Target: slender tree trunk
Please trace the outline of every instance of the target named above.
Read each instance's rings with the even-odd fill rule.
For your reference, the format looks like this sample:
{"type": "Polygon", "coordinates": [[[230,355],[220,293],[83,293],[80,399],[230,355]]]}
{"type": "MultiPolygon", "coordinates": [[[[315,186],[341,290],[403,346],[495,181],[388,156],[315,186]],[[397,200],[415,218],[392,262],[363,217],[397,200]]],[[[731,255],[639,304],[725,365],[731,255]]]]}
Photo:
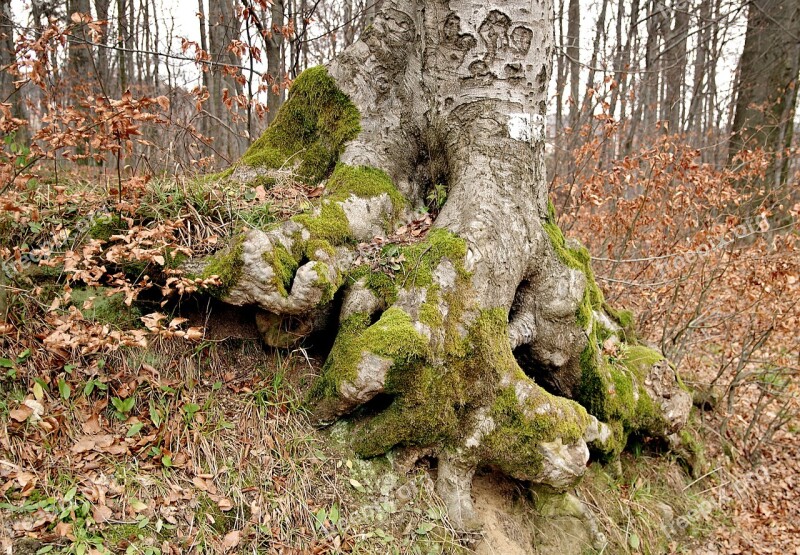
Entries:
{"type": "Polygon", "coordinates": [[[126,15],[126,3],[133,0],[117,0],[117,33],[118,31],[117,46],[118,78],[120,90],[120,94],[124,93],[128,88],[128,73],[131,65],[127,63],[128,57],[124,49],[126,46],[126,38],[129,34],[128,22],[126,15]]]}
{"type": "MultiPolygon", "coordinates": [[[[700,27],[695,57],[691,100],[686,118],[686,131],[691,132],[695,130],[702,131],[705,127],[705,121],[703,115],[706,82],[708,50],[710,41],[710,30],[711,0],[702,0],[699,13],[700,27]]],[[[696,142],[705,141],[703,132],[699,132],[694,135],[696,142]]]]}
{"type": "Polygon", "coordinates": [[[665,79],[666,90],[663,109],[669,132],[681,132],[682,110],[684,103],[684,87],[687,59],[687,43],[689,31],[689,0],[679,0],[673,3],[673,24],[665,48],[665,62],[666,66],[665,79]]]}
{"type": "Polygon", "coordinates": [[[90,42],[87,25],[80,23],[76,23],[70,19],[75,14],[91,14],[90,0],[70,0],[67,4],[67,15],[71,25],[75,26],[72,35],[72,40],[69,44],[68,51],[68,70],[70,79],[74,86],[79,87],[86,84],[94,75],[91,58],[92,54],[91,46],[85,43],[90,42]]]}
{"type": "Polygon", "coordinates": [[[566,41],[566,56],[569,61],[570,73],[570,125],[575,131],[579,123],[581,103],[580,84],[580,75],[581,71],[580,58],[580,29],[581,19],[580,0],[569,0],[568,17],[568,25],[566,41]]]}
{"type": "Polygon", "coordinates": [[[95,11],[97,16],[97,20],[105,22],[101,28],[102,31],[98,41],[102,46],[98,47],[97,52],[97,66],[99,77],[103,83],[108,83],[110,75],[108,55],[108,51],[104,46],[107,44],[109,11],[110,5],[110,0],[94,0],[95,11]]]}
{"type": "Polygon", "coordinates": [[[212,60],[215,64],[214,70],[210,77],[210,97],[208,102],[213,121],[211,128],[217,144],[217,150],[231,160],[235,160],[244,149],[244,141],[235,131],[232,114],[224,100],[226,90],[230,98],[242,93],[243,87],[235,78],[237,71],[227,66],[238,66],[240,62],[239,57],[228,49],[231,41],[239,39],[240,29],[240,22],[236,15],[235,8],[236,4],[234,0],[221,0],[209,2],[208,25],[208,46],[212,60]]]}
{"type": "MultiPolygon", "coordinates": [[[[557,133],[556,137],[562,137],[561,131],[563,128],[563,113],[564,97],[566,85],[568,61],[563,50],[559,49],[555,58],[556,62],[556,110],[555,121],[557,133]]],[[[555,18],[555,22],[557,26],[556,40],[559,45],[565,45],[565,39],[563,25],[563,18],[564,0],[558,0],[558,10],[555,18]]],[[[556,162],[562,157],[557,156],[556,162]]]]}
{"type": "Polygon", "coordinates": [[[794,0],[754,0],[750,5],[747,31],[736,88],[737,96],[729,155],[730,159],[743,149],[763,148],[772,157],[764,185],[766,193],[776,184],[786,183],[788,160],[783,151],[790,146],[793,134],[795,107],[797,95],[798,71],[800,65],[800,5],[794,0]]]}
{"type": "Polygon", "coordinates": [[[273,120],[283,102],[284,92],[281,88],[283,77],[282,52],[284,43],[282,29],[285,24],[284,15],[284,0],[273,0],[270,9],[270,35],[266,38],[267,48],[266,54],[268,82],[271,88],[267,101],[268,110],[267,119],[268,124],[273,120]]]}
{"type": "Polygon", "coordinates": [[[14,27],[13,16],[11,8],[11,0],[0,0],[0,102],[11,102],[15,104],[20,100],[14,98],[16,89],[14,82],[14,76],[9,70],[16,60],[14,27]]]}

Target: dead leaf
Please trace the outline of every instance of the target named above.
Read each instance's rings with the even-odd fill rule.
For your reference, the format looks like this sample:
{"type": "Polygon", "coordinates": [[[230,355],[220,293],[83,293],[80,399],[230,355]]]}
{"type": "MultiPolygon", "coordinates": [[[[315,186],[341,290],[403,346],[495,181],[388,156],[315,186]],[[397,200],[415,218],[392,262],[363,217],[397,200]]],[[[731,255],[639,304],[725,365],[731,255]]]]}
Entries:
{"type": "Polygon", "coordinates": [[[218,503],[219,508],[223,511],[226,512],[232,509],[233,507],[233,503],[227,498],[221,498],[218,503]]]}
{"type": "Polygon", "coordinates": [[[13,420],[20,423],[25,421],[34,412],[31,408],[25,405],[20,405],[20,407],[9,412],[9,417],[13,420]]]}
{"type": "Polygon", "coordinates": [[[60,521],[55,525],[55,532],[61,537],[66,537],[72,540],[72,524],[60,521]]]}
{"type": "Polygon", "coordinates": [[[227,550],[233,549],[240,543],[241,539],[241,532],[234,530],[225,535],[223,542],[223,547],[227,550]]]}
{"type": "Polygon", "coordinates": [[[82,429],[85,434],[92,435],[98,434],[101,430],[100,422],[97,414],[92,414],[87,421],[82,424],[82,429]]]}
{"type": "MultiPolygon", "coordinates": [[[[23,405],[32,410],[33,420],[37,420],[41,418],[44,414],[45,410],[44,405],[38,401],[30,399],[26,399],[28,400],[23,401],[23,405]]],[[[40,385],[37,382],[36,386],[40,385]]],[[[34,386],[34,392],[36,389],[34,386]]]]}
{"type": "Polygon", "coordinates": [[[98,505],[93,508],[93,518],[96,523],[101,523],[106,521],[110,519],[114,512],[107,506],[103,505],[98,505]]]}

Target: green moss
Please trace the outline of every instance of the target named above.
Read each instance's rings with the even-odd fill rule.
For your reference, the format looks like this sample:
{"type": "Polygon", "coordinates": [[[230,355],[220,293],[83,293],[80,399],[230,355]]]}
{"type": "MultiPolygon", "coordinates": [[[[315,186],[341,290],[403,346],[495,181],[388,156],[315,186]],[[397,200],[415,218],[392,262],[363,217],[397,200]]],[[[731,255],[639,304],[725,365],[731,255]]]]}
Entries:
{"type": "Polygon", "coordinates": [[[225,180],[232,175],[234,169],[231,167],[215,173],[211,174],[201,175],[197,177],[194,181],[199,185],[212,185],[225,180]]]}
{"type": "Polygon", "coordinates": [[[678,455],[684,464],[688,469],[693,478],[697,479],[704,473],[707,465],[705,454],[705,446],[699,438],[692,430],[685,428],[678,433],[681,441],[681,446],[678,451],[678,455]]]}
{"type": "Polygon", "coordinates": [[[593,318],[593,311],[601,309],[604,303],[603,295],[596,282],[591,266],[591,258],[587,249],[582,246],[570,247],[559,227],[554,223],[547,221],[542,224],[559,260],[568,267],[578,270],[586,276],[586,287],[583,299],[578,308],[576,316],[578,324],[585,329],[589,326],[593,318]]]}
{"type": "Polygon", "coordinates": [[[321,251],[331,258],[335,257],[335,248],[327,241],[323,239],[318,239],[311,239],[304,244],[296,239],[295,244],[303,246],[305,256],[310,260],[318,260],[319,258],[318,252],[321,251]]]}
{"type": "Polygon", "coordinates": [[[360,456],[369,457],[385,453],[397,445],[420,445],[449,444],[462,421],[462,413],[455,399],[462,390],[462,383],[457,368],[436,367],[426,364],[419,364],[414,366],[392,371],[387,382],[387,391],[397,395],[391,405],[372,419],[361,429],[357,431],[354,443],[355,450],[360,456]]]}
{"type": "Polygon", "coordinates": [[[338,164],[326,185],[329,198],[342,201],[353,195],[364,198],[369,198],[386,194],[392,202],[395,217],[399,216],[400,211],[407,205],[406,199],[396,188],[388,175],[383,171],[375,168],[363,166],[353,166],[342,164],[338,164]]]}
{"type": "Polygon", "coordinates": [[[559,439],[566,445],[577,441],[582,438],[588,423],[588,417],[584,409],[564,398],[555,397],[540,389],[533,390],[525,405],[521,406],[514,387],[511,386],[500,391],[492,405],[491,414],[497,428],[485,439],[488,462],[500,468],[509,475],[521,477],[528,476],[541,470],[542,458],[539,448],[542,443],[555,441],[559,439]],[[566,419],[558,414],[569,415],[566,419]]]}
{"type": "MultiPolygon", "coordinates": [[[[509,373],[523,380],[527,379],[517,365],[507,341],[507,314],[502,308],[481,311],[463,343],[465,353],[448,348],[444,363],[435,367],[425,362],[392,368],[387,377],[386,392],[395,396],[391,405],[367,423],[356,435],[355,448],[361,456],[374,456],[385,452],[397,445],[458,445],[464,441],[465,423],[471,410],[484,404],[488,396],[492,395],[498,374],[509,373]]],[[[585,410],[569,400],[555,397],[534,386],[525,408],[520,407],[513,386],[501,391],[493,403],[491,415],[498,427],[485,440],[483,459],[499,466],[509,473],[520,476],[529,475],[542,463],[538,448],[541,442],[552,441],[559,437],[567,444],[583,436],[588,420],[585,410]],[[546,404],[549,410],[536,412],[546,404]],[[558,417],[558,411],[568,417],[558,417]]]]}
{"type": "Polygon", "coordinates": [[[93,220],[88,232],[90,237],[97,240],[108,241],[113,236],[127,231],[128,227],[127,222],[117,214],[103,214],[93,220]]]}
{"type": "Polygon", "coordinates": [[[616,440],[611,449],[618,453],[624,447],[629,434],[635,432],[655,432],[664,428],[664,422],[659,410],[642,386],[644,380],[650,368],[664,358],[659,352],[641,345],[622,345],[620,358],[614,359],[598,353],[596,343],[594,349],[587,347],[582,360],[582,373],[577,398],[589,413],[611,426],[616,440]]]}
{"type": "Polygon", "coordinates": [[[385,273],[376,270],[372,270],[369,265],[360,265],[351,270],[346,278],[352,283],[364,278],[366,287],[372,291],[378,297],[384,300],[387,305],[393,304],[397,297],[397,287],[393,278],[385,273]]]}
{"type": "MultiPolygon", "coordinates": [[[[338,278],[335,282],[331,281],[328,275],[328,266],[323,263],[318,263],[313,267],[318,276],[315,285],[322,290],[322,296],[319,304],[322,305],[326,304],[334,298],[336,292],[342,284],[343,280],[338,278]]],[[[340,277],[337,271],[337,278],[340,277]]]]}
{"type": "Polygon", "coordinates": [[[622,363],[640,380],[644,380],[650,368],[657,363],[666,358],[658,351],[642,345],[625,345],[622,351],[622,363]]]}
{"type": "Polygon", "coordinates": [[[107,324],[119,329],[128,329],[139,327],[141,323],[140,318],[143,314],[134,306],[130,307],[124,304],[125,296],[122,292],[108,296],[109,289],[104,287],[88,287],[84,289],[74,289],[71,293],[72,304],[79,309],[86,319],[101,324],[107,324]],[[91,300],[91,308],[84,308],[84,302],[91,300]]]}
{"type": "MultiPolygon", "coordinates": [[[[219,505],[215,502],[207,495],[201,494],[197,499],[198,503],[195,513],[195,519],[199,522],[209,522],[217,534],[223,535],[229,532],[234,528],[239,511],[235,510],[224,512],[220,509],[219,505]]],[[[246,515],[250,512],[246,506],[239,509],[244,510],[246,515]]]]}
{"type": "Polygon", "coordinates": [[[204,269],[201,277],[206,279],[217,275],[220,281],[220,285],[209,287],[208,290],[211,295],[218,298],[224,298],[241,277],[243,261],[242,257],[243,249],[244,236],[242,235],[237,237],[226,251],[215,253],[204,269]]]}
{"type": "Polygon", "coordinates": [[[125,523],[116,523],[108,526],[102,530],[102,536],[104,541],[108,546],[116,548],[120,543],[125,542],[126,545],[141,539],[152,534],[152,530],[144,530],[138,526],[138,522],[129,524],[125,523]]]}
{"type": "Polygon", "coordinates": [[[634,342],[636,339],[636,328],[634,315],[631,311],[616,309],[611,306],[607,303],[604,303],[603,308],[607,314],[611,317],[613,321],[619,325],[623,333],[624,339],[629,342],[634,342]]]}
{"type": "Polygon", "coordinates": [[[619,453],[625,445],[629,433],[641,431],[656,430],[664,426],[658,410],[642,386],[643,381],[650,367],[664,357],[658,352],[635,343],[635,325],[632,312],[615,310],[606,303],[594,277],[591,267],[591,257],[583,246],[570,246],[557,225],[554,207],[550,202],[547,216],[543,226],[560,261],[569,267],[580,271],[585,275],[587,283],[583,298],[576,312],[576,323],[587,332],[587,345],[580,357],[581,377],[577,388],[576,399],[591,414],[610,426],[616,440],[606,447],[607,452],[619,453]],[[604,327],[594,316],[594,312],[606,312],[622,329],[621,355],[615,359],[600,352],[600,345],[615,332],[604,327]]]}
{"type": "Polygon", "coordinates": [[[444,319],[439,306],[439,288],[435,286],[428,287],[426,299],[420,308],[420,312],[419,317],[420,321],[428,326],[432,329],[437,329],[442,327],[444,323],[444,319]]]}
{"type": "Polygon", "coordinates": [[[421,287],[430,286],[433,282],[433,272],[444,258],[450,259],[460,277],[468,277],[468,273],[464,270],[463,262],[466,256],[466,242],[456,235],[444,229],[435,229],[430,232],[424,241],[402,248],[401,252],[405,260],[403,264],[401,286],[406,287],[414,286],[421,287]]]}
{"type": "Polygon", "coordinates": [[[276,179],[272,176],[267,176],[261,175],[254,178],[249,184],[250,187],[255,188],[260,186],[267,190],[272,188],[276,183],[276,179]]]}
{"type": "Polygon", "coordinates": [[[265,262],[271,266],[274,272],[274,284],[276,288],[282,296],[287,297],[289,288],[294,278],[295,273],[298,267],[298,263],[294,256],[281,244],[278,243],[269,251],[264,252],[262,256],[265,262]]]}
{"type": "Polygon", "coordinates": [[[318,66],[306,70],[294,81],[287,100],[280,109],[271,125],[258,140],[254,142],[242,158],[242,163],[255,167],[273,169],[297,165],[296,173],[310,183],[317,183],[331,172],[346,143],[356,137],[360,130],[360,116],[356,107],[337,86],[324,67],[318,66]]]}
{"type": "Polygon", "coordinates": [[[305,226],[308,230],[314,239],[327,241],[331,246],[337,246],[352,241],[352,236],[347,218],[343,209],[339,203],[327,199],[322,202],[319,214],[303,214],[292,217],[292,220],[305,226]]]}
{"type": "Polygon", "coordinates": [[[163,253],[165,261],[165,268],[172,269],[176,269],[181,267],[189,258],[189,256],[182,252],[174,252],[171,248],[166,248],[163,253]]]}
{"type": "MultiPolygon", "coordinates": [[[[38,263],[27,266],[23,271],[26,277],[29,277],[34,283],[54,282],[58,281],[64,274],[64,264],[58,264],[54,266],[39,265],[38,263]]],[[[0,269],[0,274],[2,274],[2,269],[0,269]]]]}
{"type": "Polygon", "coordinates": [[[370,326],[370,315],[363,313],[355,313],[342,322],[336,340],[323,368],[322,375],[312,388],[309,398],[312,402],[337,395],[341,384],[357,377],[358,367],[364,353],[372,353],[392,359],[396,365],[405,366],[415,360],[420,360],[430,352],[427,341],[414,327],[409,315],[400,309],[393,307],[384,312],[376,323],[370,326]]]}

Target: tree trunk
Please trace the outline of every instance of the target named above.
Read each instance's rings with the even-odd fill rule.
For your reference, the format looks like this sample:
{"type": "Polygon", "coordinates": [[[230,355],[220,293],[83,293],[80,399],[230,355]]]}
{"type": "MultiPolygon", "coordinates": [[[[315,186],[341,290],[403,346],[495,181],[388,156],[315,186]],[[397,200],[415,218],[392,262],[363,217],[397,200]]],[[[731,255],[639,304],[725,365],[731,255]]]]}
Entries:
{"type": "Polygon", "coordinates": [[[75,26],[72,35],[72,40],[68,47],[68,67],[70,80],[74,88],[86,83],[95,77],[91,59],[92,53],[91,46],[87,43],[91,42],[88,31],[88,27],[83,23],[76,23],[70,19],[73,14],[91,14],[90,0],[68,0],[67,5],[67,17],[69,24],[75,26]]]}
{"type": "Polygon", "coordinates": [[[0,0],[0,103],[11,102],[14,104],[18,104],[18,99],[15,99],[16,89],[12,72],[7,69],[15,63],[16,57],[13,16],[11,6],[11,0],[0,0]]]}
{"type": "MultiPolygon", "coordinates": [[[[566,54],[569,61],[570,73],[570,94],[571,98],[570,109],[570,125],[575,132],[579,123],[581,103],[580,84],[580,27],[581,19],[580,0],[569,0],[568,15],[568,27],[566,41],[566,54]]],[[[587,86],[592,86],[591,81],[587,86]]]]}
{"type": "Polygon", "coordinates": [[[274,0],[270,7],[270,35],[266,38],[266,50],[268,82],[271,88],[267,100],[268,112],[266,117],[269,124],[273,121],[283,101],[284,91],[280,88],[283,81],[283,69],[281,61],[282,46],[284,41],[282,31],[284,24],[284,0],[274,0]]]}
{"type": "Polygon", "coordinates": [[[234,132],[232,113],[225,104],[224,99],[225,89],[230,97],[234,97],[242,92],[243,88],[236,78],[237,70],[227,66],[238,66],[240,61],[237,55],[228,49],[231,41],[240,39],[240,22],[236,14],[234,0],[211,1],[208,6],[208,47],[214,66],[214,70],[210,77],[210,91],[209,105],[212,118],[209,128],[215,139],[215,150],[231,160],[239,156],[244,147],[240,135],[234,132]]]}
{"type": "Polygon", "coordinates": [[[120,95],[126,91],[129,85],[128,81],[129,77],[128,73],[131,69],[128,60],[128,56],[125,51],[127,44],[127,38],[129,34],[128,22],[126,15],[126,0],[117,0],[117,24],[118,34],[117,43],[118,65],[118,80],[120,88],[120,95]]]}
{"type": "Polygon", "coordinates": [[[631,431],[666,437],[684,424],[692,401],[677,385],[674,371],[659,353],[634,342],[629,316],[608,310],[590,272],[588,251],[563,237],[548,201],[544,167],[544,127],[553,45],[550,2],[543,0],[495,7],[476,0],[387,0],[370,28],[328,68],[311,68],[298,77],[275,121],[237,164],[230,179],[261,181],[288,167],[310,184],[326,180],[325,195],[318,207],[268,231],[252,230],[196,271],[202,277],[218,279],[214,294],[231,304],[260,306],[259,326],[267,343],[284,347],[316,330],[337,328],[336,340],[308,399],[318,424],[348,418],[355,448],[363,456],[376,456],[397,448],[416,455],[431,454],[439,460],[437,487],[455,524],[469,526],[474,522],[470,486],[474,470],[487,466],[517,478],[564,489],[574,484],[585,471],[590,446],[606,456],[618,455],[631,431]],[[423,239],[397,246],[392,264],[381,263],[381,252],[357,244],[391,236],[425,203],[430,191],[444,184],[449,194],[432,228],[423,239]]]}
{"type": "Polygon", "coordinates": [[[94,3],[98,21],[106,22],[101,26],[101,34],[97,41],[102,45],[97,50],[97,62],[99,78],[103,84],[108,84],[110,75],[109,67],[108,52],[105,46],[107,42],[109,10],[110,6],[110,0],[95,0],[94,3]]]}
{"type": "Polygon", "coordinates": [[[783,151],[790,146],[793,133],[795,107],[800,66],[800,6],[796,0],[756,0],[750,3],[746,37],[736,89],[737,97],[729,157],[733,158],[740,150],[762,148],[770,155],[771,161],[764,187],[766,193],[775,184],[784,184],[788,176],[788,158],[783,151]]]}
{"type": "Polygon", "coordinates": [[[686,57],[690,23],[689,12],[690,7],[688,0],[675,0],[672,8],[673,16],[673,25],[665,45],[665,56],[666,70],[664,75],[666,86],[665,104],[663,108],[664,117],[668,123],[668,131],[672,133],[681,132],[681,125],[682,109],[685,101],[684,96],[685,76],[687,61],[686,57]]]}

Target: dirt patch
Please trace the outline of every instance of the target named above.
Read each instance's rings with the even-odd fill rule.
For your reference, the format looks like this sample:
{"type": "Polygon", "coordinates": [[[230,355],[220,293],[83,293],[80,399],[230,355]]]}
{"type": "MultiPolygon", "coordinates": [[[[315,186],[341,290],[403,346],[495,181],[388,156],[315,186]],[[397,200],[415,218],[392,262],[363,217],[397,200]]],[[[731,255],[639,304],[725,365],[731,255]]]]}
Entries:
{"type": "Polygon", "coordinates": [[[475,477],[473,485],[473,493],[476,514],[483,527],[482,533],[483,537],[476,547],[475,552],[479,555],[526,555],[534,553],[534,528],[531,515],[522,504],[524,500],[520,499],[519,486],[493,475],[484,475],[475,477]]]}

